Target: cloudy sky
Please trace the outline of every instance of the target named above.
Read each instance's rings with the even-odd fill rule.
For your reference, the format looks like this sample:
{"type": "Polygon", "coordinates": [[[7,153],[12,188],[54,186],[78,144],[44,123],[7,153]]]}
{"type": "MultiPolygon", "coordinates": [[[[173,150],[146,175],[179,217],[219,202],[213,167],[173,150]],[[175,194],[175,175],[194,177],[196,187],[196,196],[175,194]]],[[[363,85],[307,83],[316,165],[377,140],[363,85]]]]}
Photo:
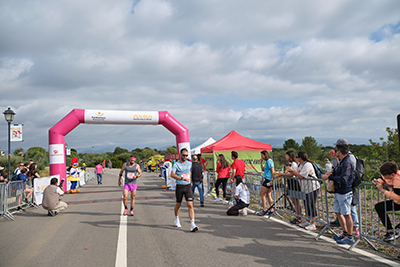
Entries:
{"type": "MultiPolygon", "coordinates": [[[[280,147],[286,139],[293,138],[299,142],[306,136],[313,136],[319,143],[328,145],[339,138],[346,138],[352,143],[368,143],[368,138],[378,141],[379,137],[387,137],[385,127],[396,127],[396,117],[400,112],[400,1],[362,1],[340,0],[333,1],[209,0],[194,1],[174,0],[101,0],[27,1],[1,0],[0,5],[0,109],[5,110],[10,106],[16,113],[14,123],[24,123],[24,142],[12,142],[12,148],[39,146],[48,149],[48,130],[74,108],[91,109],[146,111],[167,111],[189,129],[192,148],[212,136],[216,141],[233,129],[245,136],[280,147]]],[[[97,152],[112,151],[117,145],[129,149],[148,147],[162,149],[176,144],[174,135],[161,126],[80,125],[66,137],[66,143],[80,152],[97,152]]],[[[7,148],[7,125],[4,119],[0,119],[0,147],[7,148]]]]}

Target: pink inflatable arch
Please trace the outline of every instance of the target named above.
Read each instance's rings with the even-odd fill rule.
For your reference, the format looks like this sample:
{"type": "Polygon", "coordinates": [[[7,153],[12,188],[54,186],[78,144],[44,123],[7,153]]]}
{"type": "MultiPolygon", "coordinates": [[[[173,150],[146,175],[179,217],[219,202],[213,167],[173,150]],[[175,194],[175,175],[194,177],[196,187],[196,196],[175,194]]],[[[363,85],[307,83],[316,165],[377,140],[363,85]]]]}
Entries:
{"type": "MultiPolygon", "coordinates": [[[[189,130],[173,117],[166,111],[120,111],[81,109],[74,109],[67,115],[49,130],[49,149],[50,175],[60,175],[60,179],[65,179],[66,175],[65,135],[66,135],[81,123],[92,124],[150,124],[154,125],[161,124],[176,136],[176,140],[178,152],[183,148],[186,148],[190,153],[189,130]]],[[[66,181],[63,188],[66,189],[66,181]]]]}

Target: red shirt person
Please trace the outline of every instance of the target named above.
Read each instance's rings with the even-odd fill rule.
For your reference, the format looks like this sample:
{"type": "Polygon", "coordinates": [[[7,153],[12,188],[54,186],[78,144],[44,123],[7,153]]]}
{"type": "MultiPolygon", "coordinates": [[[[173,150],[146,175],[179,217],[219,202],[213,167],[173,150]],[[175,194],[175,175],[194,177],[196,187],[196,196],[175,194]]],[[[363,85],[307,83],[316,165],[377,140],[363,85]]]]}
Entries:
{"type": "Polygon", "coordinates": [[[244,175],[246,166],[245,165],[244,161],[238,159],[238,154],[236,151],[232,151],[231,154],[233,161],[231,169],[231,180],[233,183],[235,175],[240,175],[244,182],[244,175]]]}

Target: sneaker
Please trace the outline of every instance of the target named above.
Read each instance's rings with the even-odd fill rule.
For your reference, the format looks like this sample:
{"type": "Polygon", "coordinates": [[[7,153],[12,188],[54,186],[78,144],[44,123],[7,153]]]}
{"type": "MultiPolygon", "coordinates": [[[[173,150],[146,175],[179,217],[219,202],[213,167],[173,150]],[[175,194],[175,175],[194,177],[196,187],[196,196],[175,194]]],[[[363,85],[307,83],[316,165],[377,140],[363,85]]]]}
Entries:
{"type": "Polygon", "coordinates": [[[22,207],[18,207],[17,210],[17,212],[25,212],[25,211],[22,207]]]}
{"type": "Polygon", "coordinates": [[[55,216],[55,215],[52,210],[48,210],[48,216],[55,216]]]}
{"type": "Polygon", "coordinates": [[[247,208],[243,208],[242,213],[243,216],[247,216],[247,208]]]}
{"type": "Polygon", "coordinates": [[[357,231],[354,231],[354,237],[358,238],[359,236],[360,238],[360,234],[359,230],[355,230],[357,231]]]}
{"type": "Polygon", "coordinates": [[[341,236],[335,236],[332,238],[336,241],[344,239],[347,235],[343,234],[339,235],[341,236]]]}
{"type": "Polygon", "coordinates": [[[343,239],[335,241],[338,243],[336,244],[341,244],[352,245],[354,243],[354,239],[351,237],[345,236],[343,239]]]}
{"type": "Polygon", "coordinates": [[[125,209],[123,215],[127,215],[128,213],[128,209],[125,209]]]}
{"type": "Polygon", "coordinates": [[[307,227],[310,223],[308,221],[304,221],[304,222],[299,224],[299,226],[303,228],[307,227]]]}
{"type": "Polygon", "coordinates": [[[200,207],[204,207],[204,203],[202,203],[201,202],[200,207]]]}
{"type": "Polygon", "coordinates": [[[226,201],[224,200],[222,200],[221,204],[224,205],[226,204],[226,201]]]}
{"type": "Polygon", "coordinates": [[[175,219],[174,223],[175,227],[180,228],[181,226],[179,219],[175,219]]]}
{"type": "Polygon", "coordinates": [[[302,223],[300,219],[299,221],[297,218],[295,218],[289,222],[292,224],[297,225],[298,225],[302,223]]]}
{"type": "Polygon", "coordinates": [[[219,198],[217,198],[213,201],[216,203],[220,202],[222,200],[219,198]]]}
{"type": "Polygon", "coordinates": [[[399,237],[400,235],[398,232],[392,233],[394,232],[387,232],[384,236],[383,241],[388,242],[394,240],[394,239],[399,237]]]}
{"type": "Polygon", "coordinates": [[[316,226],[314,224],[310,223],[309,225],[305,227],[305,229],[310,231],[315,230],[316,230],[316,226]]]}
{"type": "Polygon", "coordinates": [[[197,200],[200,201],[200,197],[197,197],[197,200]]]}
{"type": "Polygon", "coordinates": [[[192,225],[192,226],[190,230],[191,232],[195,232],[198,231],[198,227],[196,225],[192,225]]]}
{"type": "Polygon", "coordinates": [[[256,213],[256,214],[260,216],[264,216],[267,212],[267,211],[262,210],[256,213]]]}
{"type": "Polygon", "coordinates": [[[134,216],[134,214],[133,210],[130,210],[130,214],[129,212],[130,216],[134,216]]]}
{"type": "Polygon", "coordinates": [[[266,215],[270,215],[269,216],[273,214],[274,212],[274,210],[271,211],[271,210],[267,212],[266,215]]]}

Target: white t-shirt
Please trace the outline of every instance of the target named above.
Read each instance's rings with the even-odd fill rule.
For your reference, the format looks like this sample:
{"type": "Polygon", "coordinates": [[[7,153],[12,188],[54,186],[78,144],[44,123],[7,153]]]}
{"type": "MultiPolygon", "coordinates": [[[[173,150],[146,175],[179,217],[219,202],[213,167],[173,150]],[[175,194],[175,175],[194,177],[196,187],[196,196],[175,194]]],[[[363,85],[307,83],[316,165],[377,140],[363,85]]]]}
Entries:
{"type": "Polygon", "coordinates": [[[62,188],[58,187],[57,188],[56,192],[60,195],[64,194],[64,192],[60,189],[62,188]]]}
{"type": "MultiPolygon", "coordinates": [[[[317,179],[313,165],[309,162],[305,162],[304,164],[300,164],[299,167],[299,173],[302,177],[307,178],[313,179],[317,179]]],[[[301,191],[307,194],[312,192],[320,188],[320,183],[316,180],[314,181],[301,179],[301,184],[300,182],[301,190],[301,191]]]]}
{"type": "Polygon", "coordinates": [[[250,202],[249,190],[248,189],[246,185],[247,184],[241,183],[237,186],[236,185],[235,195],[239,197],[239,199],[243,201],[244,203],[249,204],[250,202]]]}

